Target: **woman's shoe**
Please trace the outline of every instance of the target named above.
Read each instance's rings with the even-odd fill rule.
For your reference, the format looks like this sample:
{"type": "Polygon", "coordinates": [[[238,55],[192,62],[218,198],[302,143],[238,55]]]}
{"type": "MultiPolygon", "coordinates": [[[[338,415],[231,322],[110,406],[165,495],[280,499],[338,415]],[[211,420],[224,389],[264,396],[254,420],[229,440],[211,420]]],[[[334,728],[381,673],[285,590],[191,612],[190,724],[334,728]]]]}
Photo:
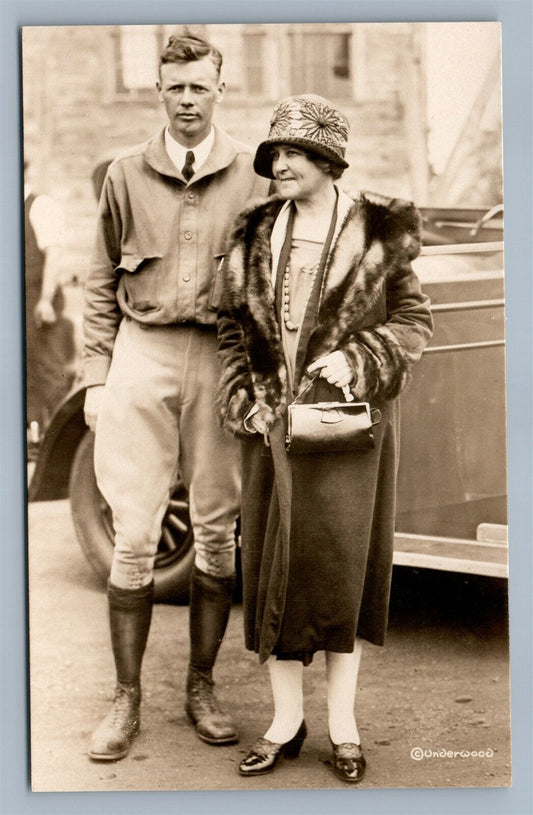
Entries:
{"type": "Polygon", "coordinates": [[[335,744],[331,742],[333,750],[333,769],[336,775],[342,780],[349,783],[359,783],[363,778],[365,773],[366,763],[361,746],[354,743],[347,743],[335,744]]]}
{"type": "Polygon", "coordinates": [[[239,766],[239,773],[244,776],[254,776],[269,773],[273,771],[280,756],[289,759],[298,758],[303,742],[307,735],[307,730],[305,722],[303,720],[295,736],[289,741],[281,744],[272,742],[262,737],[258,739],[253,747],[246,757],[242,760],[239,766]]]}

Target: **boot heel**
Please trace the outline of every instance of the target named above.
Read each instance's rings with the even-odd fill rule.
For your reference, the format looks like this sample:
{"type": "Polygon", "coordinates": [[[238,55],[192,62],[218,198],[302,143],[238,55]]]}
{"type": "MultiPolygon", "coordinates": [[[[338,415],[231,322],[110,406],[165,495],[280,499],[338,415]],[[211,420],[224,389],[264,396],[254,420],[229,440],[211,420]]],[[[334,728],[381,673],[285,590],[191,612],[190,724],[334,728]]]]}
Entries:
{"type": "Polygon", "coordinates": [[[296,759],[299,755],[304,741],[307,735],[307,730],[305,720],[303,720],[295,736],[289,741],[283,744],[280,751],[283,756],[288,759],[296,759]]]}

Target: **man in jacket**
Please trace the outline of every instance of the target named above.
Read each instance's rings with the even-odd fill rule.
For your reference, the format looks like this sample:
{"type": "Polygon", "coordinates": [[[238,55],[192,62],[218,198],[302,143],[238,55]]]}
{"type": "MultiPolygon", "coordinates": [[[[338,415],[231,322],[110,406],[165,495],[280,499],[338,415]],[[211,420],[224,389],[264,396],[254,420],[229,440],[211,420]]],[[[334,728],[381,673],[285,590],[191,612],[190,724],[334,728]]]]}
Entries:
{"type": "Polygon", "coordinates": [[[60,274],[63,255],[64,231],[63,213],[58,203],[48,195],[34,193],[31,184],[32,167],[26,159],[24,165],[24,206],[26,335],[26,409],[28,436],[28,459],[35,458],[42,435],[54,410],[68,392],[74,376],[71,364],[75,356],[73,324],[63,314],[64,296],[60,281],[60,274]]]}
{"type": "Polygon", "coordinates": [[[221,53],[204,39],[189,34],[171,37],[161,56],[158,90],[169,124],[150,140],[116,159],[108,170],[100,200],[95,251],[87,283],[84,322],[85,337],[86,421],[95,431],[95,470],[99,488],[113,511],[115,550],[108,586],[110,629],[117,679],[113,706],[93,735],[88,755],[94,760],[115,760],[126,755],[139,726],[141,664],[149,631],[153,599],[153,566],[164,516],[178,469],[188,489],[195,551],[190,600],[190,649],[186,711],[200,738],[210,744],[229,744],[239,738],[229,717],[220,708],[213,691],[212,669],[226,628],[234,584],[235,520],[239,513],[240,483],[235,443],[219,430],[214,413],[214,393],[219,373],[216,351],[216,319],[220,293],[219,272],[231,223],[250,198],[266,194],[266,185],[254,174],[250,150],[210,123],[215,107],[223,99],[224,85],[220,80],[221,53]]]}

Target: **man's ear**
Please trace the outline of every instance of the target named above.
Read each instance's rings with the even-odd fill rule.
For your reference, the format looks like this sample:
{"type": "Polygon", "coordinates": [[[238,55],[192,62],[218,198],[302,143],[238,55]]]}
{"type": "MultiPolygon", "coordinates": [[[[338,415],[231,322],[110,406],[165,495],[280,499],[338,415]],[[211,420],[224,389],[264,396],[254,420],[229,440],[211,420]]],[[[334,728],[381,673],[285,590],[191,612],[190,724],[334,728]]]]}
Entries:
{"type": "Polygon", "coordinates": [[[162,94],[162,89],[161,85],[159,81],[156,81],[155,85],[158,93],[158,97],[159,101],[163,101],[162,94]]]}
{"type": "Polygon", "coordinates": [[[226,82],[220,82],[217,87],[218,93],[215,101],[216,101],[217,104],[221,102],[224,97],[226,88],[225,83],[226,82]]]}

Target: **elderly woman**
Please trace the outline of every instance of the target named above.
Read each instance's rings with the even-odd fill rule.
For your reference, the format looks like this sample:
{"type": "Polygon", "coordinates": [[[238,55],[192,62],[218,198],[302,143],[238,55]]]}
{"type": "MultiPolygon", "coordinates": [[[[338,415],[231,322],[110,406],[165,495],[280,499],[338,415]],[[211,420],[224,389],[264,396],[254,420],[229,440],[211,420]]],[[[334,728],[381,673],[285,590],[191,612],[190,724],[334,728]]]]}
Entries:
{"type": "Polygon", "coordinates": [[[418,213],[411,203],[363,193],[350,198],[334,184],[348,165],[344,158],[349,127],[345,116],[320,96],[302,95],[283,100],[274,111],[268,138],[259,145],[255,158],[256,173],[277,180],[279,194],[242,212],[236,224],[224,270],[224,305],[219,315],[219,349],[222,371],[217,403],[222,426],[242,440],[242,535],[243,601],[246,647],[268,662],[274,702],[274,720],[240,765],[240,774],[250,776],[273,771],[280,756],[297,757],[306,734],[302,689],[303,669],[318,651],[325,651],[329,736],[332,744],[334,772],[344,781],[356,783],[363,778],[365,763],[354,713],[355,694],[363,639],[382,646],[386,632],[392,565],[396,473],[398,462],[398,398],[433,331],[429,304],[409,263],[420,250],[418,213]],[[343,400],[348,388],[356,401],[366,401],[381,411],[381,422],[374,428],[375,446],[370,450],[298,455],[286,451],[287,406],[305,390],[307,402],[343,400]]]}

